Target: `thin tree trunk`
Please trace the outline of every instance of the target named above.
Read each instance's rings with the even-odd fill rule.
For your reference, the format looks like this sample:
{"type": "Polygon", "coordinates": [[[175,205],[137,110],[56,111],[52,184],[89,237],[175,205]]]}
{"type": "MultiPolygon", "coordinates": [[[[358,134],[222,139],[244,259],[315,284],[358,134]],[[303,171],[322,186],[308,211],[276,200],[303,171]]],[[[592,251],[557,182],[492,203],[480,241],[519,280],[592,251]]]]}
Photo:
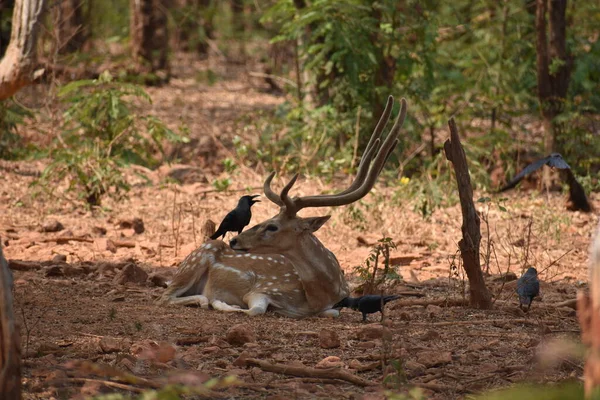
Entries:
{"type": "Polygon", "coordinates": [[[167,74],[166,79],[168,79],[169,72],[168,53],[169,48],[167,22],[167,12],[170,0],[130,0],[130,31],[133,55],[139,71],[153,73],[164,70],[167,74]]]}
{"type": "Polygon", "coordinates": [[[538,97],[544,122],[545,134],[544,146],[546,155],[559,150],[559,137],[561,130],[560,126],[555,122],[555,118],[563,111],[569,85],[572,62],[572,58],[568,55],[566,45],[566,16],[567,0],[537,0],[535,12],[537,81],[538,85],[538,97]],[[557,63],[553,68],[552,74],[550,73],[550,62],[557,63]],[[548,30],[550,38],[548,41],[548,30]],[[549,24],[547,18],[549,14],[549,24]]]}
{"type": "Polygon", "coordinates": [[[0,397],[4,400],[16,400],[21,399],[21,380],[20,357],[20,337],[17,329],[15,325],[13,310],[12,287],[12,276],[2,252],[2,247],[0,242],[0,397]]]}
{"type": "Polygon", "coordinates": [[[71,53],[81,50],[86,41],[87,35],[85,28],[83,8],[83,0],[60,0],[59,4],[52,8],[55,15],[55,21],[57,21],[58,45],[58,52],[62,54],[71,53]]]}
{"type": "Polygon", "coordinates": [[[444,145],[445,154],[447,159],[452,162],[455,172],[458,188],[463,219],[462,226],[462,238],[459,242],[459,247],[463,261],[463,265],[469,281],[470,297],[470,303],[472,307],[483,309],[492,308],[491,295],[486,286],[481,268],[480,257],[480,243],[481,239],[480,226],[480,220],[474,205],[472,188],[466,158],[454,120],[452,117],[448,122],[451,135],[444,145]]]}
{"type": "Polygon", "coordinates": [[[34,68],[36,60],[36,45],[40,22],[40,18],[44,9],[45,0],[15,0],[12,23],[11,39],[3,58],[0,62],[0,101],[10,97],[20,89],[30,83],[34,80],[34,68]]]}

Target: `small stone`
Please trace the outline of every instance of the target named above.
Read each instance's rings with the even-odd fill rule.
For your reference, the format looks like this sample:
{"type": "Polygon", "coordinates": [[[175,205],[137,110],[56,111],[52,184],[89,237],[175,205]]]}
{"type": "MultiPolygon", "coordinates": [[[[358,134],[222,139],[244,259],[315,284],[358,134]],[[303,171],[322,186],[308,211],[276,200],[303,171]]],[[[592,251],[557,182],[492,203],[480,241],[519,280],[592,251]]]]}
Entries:
{"type": "Polygon", "coordinates": [[[450,352],[438,351],[426,350],[428,351],[422,351],[417,354],[417,361],[422,364],[429,368],[435,366],[447,364],[452,362],[452,356],[450,352]]]}
{"type": "Polygon", "coordinates": [[[423,341],[429,341],[436,340],[440,338],[440,335],[438,331],[433,330],[429,330],[422,335],[421,335],[420,339],[423,341]]]}
{"type": "Polygon", "coordinates": [[[144,224],[142,219],[138,218],[134,218],[133,221],[133,228],[135,233],[138,234],[142,234],[145,230],[144,224]]]}
{"type": "Polygon", "coordinates": [[[107,238],[105,245],[105,249],[111,252],[111,253],[115,253],[117,252],[117,248],[115,244],[112,240],[108,239],[107,238]]]}
{"type": "Polygon", "coordinates": [[[133,263],[128,264],[115,276],[114,281],[115,283],[123,285],[127,283],[134,283],[141,284],[147,281],[148,275],[143,269],[133,263]]]}
{"type": "Polygon", "coordinates": [[[52,262],[56,264],[60,264],[68,262],[67,261],[67,256],[62,254],[57,254],[52,258],[52,262]]]}
{"type": "Polygon", "coordinates": [[[321,369],[336,368],[343,368],[344,364],[339,357],[333,356],[329,356],[320,361],[316,364],[315,368],[321,369]]]}
{"type": "Polygon", "coordinates": [[[429,318],[433,318],[437,316],[442,313],[442,308],[439,306],[431,304],[430,304],[426,307],[425,311],[427,315],[429,318]]]}
{"type": "Polygon", "coordinates": [[[92,232],[93,234],[98,236],[102,236],[106,235],[107,231],[107,229],[103,227],[99,226],[95,226],[92,228],[92,232]]]}
{"type": "Polygon", "coordinates": [[[340,347],[340,340],[338,335],[335,331],[328,329],[322,329],[319,333],[319,340],[321,348],[328,349],[340,347]]]}
{"type": "Polygon", "coordinates": [[[109,337],[102,337],[100,340],[99,344],[100,348],[103,353],[112,353],[120,351],[120,346],[116,339],[109,337]]]}
{"type": "Polygon", "coordinates": [[[388,340],[392,338],[392,334],[389,329],[385,328],[379,324],[370,324],[360,329],[357,334],[359,340],[368,340],[384,338],[388,340]]]}
{"type": "Polygon", "coordinates": [[[149,281],[155,286],[165,288],[169,285],[166,283],[170,280],[169,279],[163,275],[159,273],[153,273],[149,275],[149,281]]]}
{"type": "Polygon", "coordinates": [[[246,361],[250,356],[250,352],[246,351],[243,351],[233,363],[234,366],[239,367],[245,367],[246,365],[246,361]]]}
{"type": "Polygon", "coordinates": [[[227,361],[223,360],[224,359],[220,359],[215,362],[215,366],[219,368],[227,368],[228,364],[227,361]]]}
{"type": "Polygon", "coordinates": [[[374,341],[366,341],[364,342],[360,342],[356,343],[355,347],[361,349],[371,349],[377,347],[378,344],[374,341]]]}
{"type": "Polygon", "coordinates": [[[256,341],[256,336],[254,332],[251,327],[247,324],[237,324],[230,328],[227,333],[226,337],[226,341],[230,344],[236,346],[242,346],[247,343],[256,341]]]}
{"type": "Polygon", "coordinates": [[[216,346],[208,346],[210,347],[205,347],[202,351],[203,353],[208,354],[216,353],[220,351],[221,349],[220,347],[216,346]]]}
{"type": "Polygon", "coordinates": [[[136,217],[131,220],[121,220],[119,223],[119,227],[122,229],[133,229],[136,234],[140,234],[144,232],[145,230],[144,224],[142,219],[136,217]]]}
{"type": "Polygon", "coordinates": [[[58,232],[64,229],[64,228],[63,224],[58,221],[54,220],[50,221],[48,221],[43,224],[41,228],[41,232],[58,232]]]}
{"type": "Polygon", "coordinates": [[[53,266],[48,268],[45,271],[45,276],[48,277],[60,277],[64,276],[64,272],[61,266],[53,266]]]}
{"type": "Polygon", "coordinates": [[[410,321],[411,319],[411,318],[410,314],[404,311],[403,311],[399,314],[400,320],[405,321],[410,321]]]}
{"type": "Polygon", "coordinates": [[[408,360],[404,363],[403,368],[413,377],[419,376],[423,374],[427,368],[422,364],[418,362],[412,360],[408,360]]]}

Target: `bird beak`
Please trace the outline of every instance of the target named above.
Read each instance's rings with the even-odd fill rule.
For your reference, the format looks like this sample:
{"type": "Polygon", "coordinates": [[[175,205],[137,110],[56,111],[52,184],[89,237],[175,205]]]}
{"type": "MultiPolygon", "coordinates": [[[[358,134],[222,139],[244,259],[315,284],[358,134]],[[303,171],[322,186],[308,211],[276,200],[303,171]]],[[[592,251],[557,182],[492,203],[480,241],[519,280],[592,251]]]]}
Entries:
{"type": "Polygon", "coordinates": [[[253,196],[249,196],[251,197],[253,202],[260,202],[260,200],[255,200],[256,197],[260,197],[260,195],[251,195],[253,196]]]}

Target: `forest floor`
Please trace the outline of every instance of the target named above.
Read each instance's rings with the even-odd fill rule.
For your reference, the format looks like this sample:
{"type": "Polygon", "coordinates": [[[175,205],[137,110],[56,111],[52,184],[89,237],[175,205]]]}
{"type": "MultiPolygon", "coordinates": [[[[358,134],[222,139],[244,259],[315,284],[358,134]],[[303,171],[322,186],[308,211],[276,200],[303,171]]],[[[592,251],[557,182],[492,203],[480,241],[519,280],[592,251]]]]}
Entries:
{"type": "MultiPolygon", "coordinates": [[[[241,167],[232,175],[231,191],[215,192],[211,183],[223,175],[220,159],[231,155],[230,142],[249,116],[274,107],[285,99],[265,92],[260,80],[249,78],[244,68],[174,59],[174,64],[182,65],[169,86],[147,89],[153,99],[152,111],[174,127],[182,120],[189,126],[192,143],[174,150],[188,166],[201,167],[181,185],[165,178],[169,173],[187,166],[165,166],[148,173],[154,185],[135,185],[126,200],[105,200],[101,209],[90,211],[62,194],[64,187],[57,187],[53,197],[33,197],[31,172],[43,170],[44,161],[4,162],[0,165],[0,237],[14,273],[15,308],[22,338],[24,399],[83,398],[109,392],[137,392],[170,383],[197,384],[231,375],[237,376],[237,383],[219,382],[205,398],[383,399],[385,390],[404,392],[411,386],[420,386],[427,399],[455,399],[516,383],[577,381],[582,375],[583,361],[576,349],[580,333],[574,308],[555,304],[575,298],[577,290],[587,287],[588,246],[598,216],[566,211],[561,193],[510,192],[503,211],[492,202],[476,204],[488,223],[482,222],[483,260],[489,259],[488,285],[496,300],[492,311],[451,305],[464,300],[466,280],[456,253],[462,219],[459,204],[440,208],[425,220],[410,201],[394,195],[397,188],[379,186],[355,207],[304,211],[304,215],[333,215],[330,221],[315,234],[337,256],[353,288],[360,284],[352,269],[366,260],[373,245],[384,235],[398,244],[391,257],[404,281],[388,288],[388,293],[413,291],[422,297],[407,297],[387,305],[385,330],[375,315],[364,325],[359,314],[345,308],[338,319],[309,318],[297,321],[271,314],[255,317],[187,307],[163,307],[153,304],[162,291],[161,280],[170,278],[183,258],[201,243],[201,226],[209,218],[218,223],[243,193],[260,194],[265,170],[241,167]],[[335,366],[361,379],[360,384],[334,379],[273,373],[243,362],[247,357],[305,368],[335,366]],[[541,294],[527,314],[519,310],[513,281],[503,283],[498,276],[512,270],[518,277],[528,265],[540,271],[541,294]],[[228,340],[228,330],[238,324],[254,338],[243,345],[228,340]],[[194,78],[195,73],[211,68],[220,78],[211,86],[194,78]],[[322,330],[334,331],[340,339],[329,348],[320,338],[322,330]],[[132,227],[133,217],[143,220],[144,232],[136,233],[132,227]],[[142,268],[150,277],[122,272],[133,268],[142,268]],[[382,369],[383,359],[399,361],[382,369]]],[[[326,182],[314,177],[301,179],[293,188],[297,195],[344,189],[347,181],[326,182]]],[[[276,214],[278,207],[264,199],[253,208],[253,224],[276,214]]],[[[22,93],[23,97],[44,89],[38,87],[22,93]]],[[[476,191],[475,198],[496,196],[476,191]]],[[[43,120],[30,133],[35,136],[43,120]]],[[[598,203],[598,196],[591,194],[592,202],[598,203]]]]}

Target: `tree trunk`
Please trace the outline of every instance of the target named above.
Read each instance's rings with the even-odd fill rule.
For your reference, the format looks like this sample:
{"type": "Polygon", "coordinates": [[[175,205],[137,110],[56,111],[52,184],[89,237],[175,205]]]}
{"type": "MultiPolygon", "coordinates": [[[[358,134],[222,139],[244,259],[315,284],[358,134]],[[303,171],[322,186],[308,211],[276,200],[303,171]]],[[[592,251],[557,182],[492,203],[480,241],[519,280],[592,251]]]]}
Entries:
{"type": "Polygon", "coordinates": [[[463,265],[469,281],[470,303],[472,307],[483,309],[492,308],[491,295],[486,286],[481,268],[479,251],[481,238],[480,227],[480,220],[473,202],[473,192],[465,154],[461,144],[457,127],[452,117],[449,121],[451,137],[445,142],[444,147],[446,158],[452,162],[456,175],[463,219],[462,226],[462,238],[459,242],[459,247],[463,261],[463,265]]]}
{"type": "Polygon", "coordinates": [[[55,21],[57,25],[56,27],[58,50],[60,54],[72,53],[81,50],[86,41],[87,35],[85,28],[83,8],[83,0],[60,0],[59,4],[52,7],[55,21]]]}
{"type": "Polygon", "coordinates": [[[204,56],[208,55],[208,40],[213,39],[214,35],[213,19],[216,12],[216,7],[213,0],[178,0],[176,5],[178,13],[177,14],[175,37],[179,49],[186,52],[193,51],[197,51],[199,55],[204,56]]]}
{"type": "Polygon", "coordinates": [[[164,78],[168,80],[169,72],[168,54],[169,48],[167,22],[167,12],[169,8],[170,0],[130,0],[130,31],[133,55],[139,71],[149,73],[155,73],[159,71],[164,71],[168,75],[164,78]]]}
{"type": "Polygon", "coordinates": [[[15,325],[13,310],[12,287],[12,275],[7,263],[2,253],[2,247],[0,242],[0,397],[4,400],[16,400],[21,399],[21,381],[20,358],[20,337],[17,329],[15,325]]]}
{"type": "Polygon", "coordinates": [[[592,399],[600,393],[600,229],[597,229],[591,248],[590,259],[590,290],[589,295],[582,291],[578,292],[578,299],[577,312],[582,334],[582,342],[588,346],[587,359],[584,371],[584,384],[586,399],[592,399]]]}
{"type": "Polygon", "coordinates": [[[566,16],[567,0],[536,0],[535,15],[537,66],[538,97],[544,122],[545,134],[544,146],[546,155],[561,149],[559,144],[561,128],[555,121],[556,117],[563,111],[569,84],[572,62],[572,58],[568,55],[566,45],[566,16]],[[547,13],[549,17],[549,24],[547,20],[547,13]],[[548,30],[550,39],[548,40],[548,30]]]}
{"type": "Polygon", "coordinates": [[[40,18],[44,8],[45,0],[15,0],[12,22],[12,29],[10,42],[4,56],[0,62],[0,101],[10,97],[21,88],[34,80],[34,69],[36,58],[36,48],[37,38],[40,22],[40,18]]]}

